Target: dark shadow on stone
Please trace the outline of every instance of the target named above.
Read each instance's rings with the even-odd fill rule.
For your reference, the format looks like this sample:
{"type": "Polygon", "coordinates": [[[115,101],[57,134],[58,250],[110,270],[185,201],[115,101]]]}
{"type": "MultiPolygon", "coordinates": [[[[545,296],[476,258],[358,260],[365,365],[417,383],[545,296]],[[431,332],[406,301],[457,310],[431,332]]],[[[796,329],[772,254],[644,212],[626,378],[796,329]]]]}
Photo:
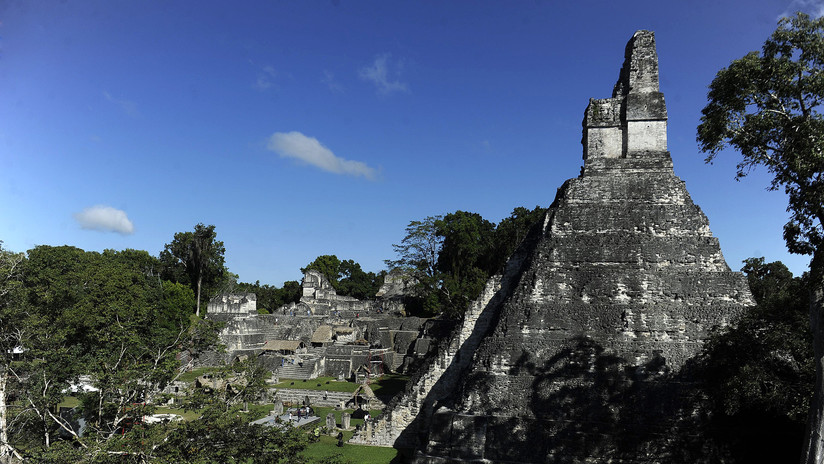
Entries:
{"type": "MultiPolygon", "coordinates": [[[[553,357],[542,362],[524,351],[508,375],[531,379],[529,391],[524,391],[525,405],[491,405],[487,415],[470,416],[458,413],[444,414],[434,420],[426,455],[448,457],[457,461],[484,459],[494,462],[557,463],[590,462],[666,462],[672,464],[724,462],[727,453],[710,438],[706,399],[688,367],[677,373],[668,372],[666,361],[660,354],[641,366],[629,366],[626,360],[611,354],[590,338],[577,337],[553,357]]],[[[467,381],[465,388],[485,395],[492,381],[491,374],[476,371],[467,381]]],[[[416,462],[437,462],[420,459],[416,462]]]]}

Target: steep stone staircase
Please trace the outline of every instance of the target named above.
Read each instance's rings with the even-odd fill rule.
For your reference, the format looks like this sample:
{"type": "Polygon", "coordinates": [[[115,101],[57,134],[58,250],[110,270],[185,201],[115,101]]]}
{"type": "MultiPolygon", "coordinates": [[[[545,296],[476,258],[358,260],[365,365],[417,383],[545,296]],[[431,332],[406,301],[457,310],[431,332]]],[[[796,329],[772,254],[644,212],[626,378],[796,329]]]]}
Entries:
{"type": "MultiPolygon", "coordinates": [[[[464,320],[447,345],[441,349],[427,370],[415,380],[411,389],[382,416],[371,421],[366,425],[366,429],[352,438],[351,442],[380,446],[393,446],[402,433],[415,422],[428,419],[432,414],[435,403],[442,398],[455,386],[458,376],[470,363],[472,356],[490,325],[490,321],[493,311],[485,311],[493,297],[500,289],[501,276],[493,276],[487,284],[480,298],[476,300],[465,314],[464,320]]],[[[403,445],[414,445],[414,443],[403,443],[403,445]]]]}
{"type": "Polygon", "coordinates": [[[285,364],[277,368],[275,371],[276,376],[280,378],[295,379],[308,379],[313,378],[312,376],[316,369],[315,365],[318,361],[314,359],[305,361],[301,364],[285,364]]]}
{"type": "Polygon", "coordinates": [[[364,429],[354,435],[350,442],[375,446],[394,446],[400,448],[415,448],[425,439],[430,420],[440,401],[445,399],[459,384],[459,380],[471,363],[475,352],[484,338],[496,322],[500,307],[511,291],[511,286],[518,280],[530,251],[542,233],[539,226],[527,237],[507,263],[503,273],[490,277],[481,295],[468,308],[461,323],[453,332],[449,339],[440,344],[436,353],[418,375],[412,378],[405,392],[390,403],[382,415],[365,423],[364,429]]]}

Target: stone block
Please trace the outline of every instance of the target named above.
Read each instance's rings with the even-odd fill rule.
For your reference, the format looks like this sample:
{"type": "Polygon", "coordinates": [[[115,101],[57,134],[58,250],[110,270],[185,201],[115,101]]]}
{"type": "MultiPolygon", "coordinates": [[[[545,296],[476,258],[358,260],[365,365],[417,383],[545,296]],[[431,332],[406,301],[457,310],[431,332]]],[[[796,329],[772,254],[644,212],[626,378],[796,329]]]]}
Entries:
{"type": "Polygon", "coordinates": [[[330,435],[335,435],[337,432],[337,426],[336,422],[335,413],[331,412],[326,415],[326,426],[327,430],[330,435]]]}
{"type": "Polygon", "coordinates": [[[647,93],[630,93],[625,96],[625,113],[627,121],[652,120],[667,120],[667,113],[665,101],[663,93],[659,92],[649,92],[647,93]]]}

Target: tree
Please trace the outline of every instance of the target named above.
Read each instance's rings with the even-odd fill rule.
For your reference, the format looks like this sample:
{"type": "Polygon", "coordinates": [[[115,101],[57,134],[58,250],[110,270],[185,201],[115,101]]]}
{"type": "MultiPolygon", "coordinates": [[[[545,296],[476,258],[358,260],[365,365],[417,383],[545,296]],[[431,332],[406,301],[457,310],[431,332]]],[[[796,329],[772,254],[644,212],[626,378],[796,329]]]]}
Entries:
{"type": "Polygon", "coordinates": [[[443,244],[438,254],[437,268],[444,274],[442,289],[442,311],[451,318],[460,318],[470,304],[482,291],[487,280],[494,272],[492,260],[495,225],[475,213],[456,211],[445,216],[435,222],[436,234],[443,238],[443,244]]]}
{"type": "Polygon", "coordinates": [[[337,289],[338,281],[341,276],[341,260],[335,255],[323,255],[319,256],[305,267],[300,269],[302,274],[309,270],[316,270],[325,276],[333,288],[337,289]]]}
{"type": "Polygon", "coordinates": [[[4,463],[9,456],[21,457],[18,451],[9,442],[9,402],[8,387],[11,379],[14,375],[12,363],[16,354],[22,349],[25,333],[25,328],[22,320],[24,315],[15,306],[20,285],[20,268],[25,256],[21,253],[14,253],[4,249],[0,240],[0,463],[4,463]]]}
{"type": "Polygon", "coordinates": [[[398,260],[386,260],[386,265],[391,269],[399,268],[407,272],[420,281],[434,278],[437,273],[437,265],[438,255],[443,243],[443,238],[436,233],[435,223],[443,218],[442,214],[428,217],[421,221],[411,221],[405,230],[406,234],[400,244],[392,244],[393,249],[398,256],[398,260]]]}
{"type": "Polygon", "coordinates": [[[735,325],[724,332],[713,336],[704,347],[701,358],[705,381],[713,409],[711,430],[716,431],[721,442],[727,444],[736,462],[780,462],[795,451],[802,440],[815,379],[812,340],[808,322],[809,298],[807,273],[802,277],[796,277],[780,262],[765,263],[764,258],[751,258],[744,261],[743,270],[758,306],[748,310],[735,325]]]}
{"type": "Polygon", "coordinates": [[[799,13],[792,18],[782,18],[773,34],[765,42],[761,52],[752,52],[721,70],[710,84],[707,105],[703,110],[697,138],[710,163],[725,146],[735,147],[743,157],[737,168],[738,179],[757,166],[765,166],[773,177],[769,189],[782,189],[787,193],[790,218],[784,228],[784,237],[790,253],[811,255],[810,272],[811,283],[810,318],[816,357],[816,381],[802,463],[824,462],[824,348],[824,195],[824,118],[821,112],[824,99],[824,18],[812,20],[807,14],[799,13]]]}
{"type": "Polygon", "coordinates": [[[363,271],[360,264],[350,259],[341,261],[340,268],[340,278],[336,292],[341,295],[354,297],[360,300],[373,299],[383,283],[383,274],[377,274],[363,271]]]}
{"type": "Polygon", "coordinates": [[[302,295],[302,287],[298,281],[285,281],[281,290],[280,288],[277,296],[279,304],[275,307],[277,307],[294,302],[295,303],[299,302],[302,295]]]}
{"type": "Polygon", "coordinates": [[[74,445],[89,451],[103,449],[124,433],[142,412],[134,408],[132,404],[148,401],[184,369],[177,357],[182,352],[194,353],[218,341],[215,322],[198,318],[191,313],[195,305],[193,290],[183,285],[161,280],[154,270],[154,259],[148,253],[137,250],[88,252],[72,247],[39,246],[28,251],[28,258],[22,262],[20,285],[21,296],[14,309],[20,320],[22,346],[25,350],[16,362],[13,375],[19,396],[15,445],[40,461],[65,453],[63,449],[50,450],[59,431],[74,436],[74,445]],[[89,427],[83,437],[55,410],[65,393],[82,376],[87,377],[97,391],[77,395],[82,401],[82,414],[89,427]]]}
{"type": "Polygon", "coordinates": [[[195,227],[193,232],[180,232],[175,234],[172,242],[166,245],[164,249],[160,254],[160,260],[164,267],[164,278],[175,282],[188,283],[197,295],[196,315],[200,316],[201,294],[204,287],[211,290],[218,286],[226,273],[224,257],[225,250],[223,242],[216,240],[215,226],[198,223],[195,227]]]}
{"type": "Polygon", "coordinates": [[[391,245],[399,259],[385,261],[391,272],[398,272],[412,284],[412,294],[407,296],[406,303],[408,308],[430,314],[438,314],[440,307],[438,300],[438,293],[441,282],[441,274],[438,270],[438,256],[443,243],[443,237],[437,234],[435,223],[444,216],[427,216],[423,221],[412,220],[405,229],[406,234],[400,244],[391,245]]]}
{"type": "Polygon", "coordinates": [[[308,270],[317,270],[326,277],[339,296],[350,296],[361,300],[373,298],[383,283],[383,277],[371,272],[367,273],[363,271],[360,264],[351,260],[341,260],[335,255],[323,255],[318,257],[300,271],[304,273],[308,270]]]}
{"type": "Polygon", "coordinates": [[[547,209],[537,206],[532,210],[522,207],[516,207],[512,212],[509,217],[505,218],[497,225],[494,236],[493,255],[490,260],[492,272],[497,272],[502,268],[531,230],[535,225],[543,222],[547,209]]]}
{"type": "Polygon", "coordinates": [[[186,463],[197,464],[240,463],[255,464],[284,463],[299,463],[304,462],[300,455],[308,442],[306,432],[294,427],[272,427],[250,424],[252,417],[235,406],[228,411],[220,405],[212,405],[203,410],[199,419],[181,422],[170,427],[171,431],[154,451],[159,463],[186,463]]]}

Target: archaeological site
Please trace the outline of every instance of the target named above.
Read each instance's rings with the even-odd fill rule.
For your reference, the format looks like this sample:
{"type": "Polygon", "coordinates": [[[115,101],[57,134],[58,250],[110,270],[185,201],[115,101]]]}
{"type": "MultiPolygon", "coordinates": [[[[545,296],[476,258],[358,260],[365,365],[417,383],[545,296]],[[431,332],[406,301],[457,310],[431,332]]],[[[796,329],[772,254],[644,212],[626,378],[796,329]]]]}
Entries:
{"type": "Polygon", "coordinates": [[[610,99],[591,99],[583,117],[583,167],[579,176],[561,185],[540,229],[532,231],[508,262],[503,273],[490,279],[481,298],[467,311],[464,320],[427,360],[426,367],[414,375],[404,394],[396,397],[381,416],[370,420],[352,442],[408,449],[415,463],[480,462],[713,462],[712,445],[701,438],[702,411],[690,374],[690,361],[714,329],[724,326],[754,302],[743,274],[731,272],[700,208],[693,203],[682,180],[675,176],[667,147],[667,113],[663,94],[659,90],[659,70],[653,32],[637,31],[626,46],[624,62],[610,99]]]}
{"type": "MultiPolygon", "coordinates": [[[[744,276],[730,270],[700,208],[693,203],[682,180],[675,176],[667,142],[667,111],[660,85],[654,33],[641,30],[630,39],[611,99],[590,99],[583,118],[583,167],[579,176],[562,184],[543,220],[525,237],[500,274],[491,277],[480,297],[467,310],[461,322],[403,316],[404,280],[390,275],[374,302],[339,296],[322,273],[309,269],[303,276],[301,300],[266,314],[257,314],[255,294],[223,294],[211,301],[207,317],[225,323],[220,336],[228,352],[213,354],[213,364],[256,356],[277,378],[306,379],[328,376],[359,382],[390,372],[410,375],[405,391],[380,406],[384,414],[367,420],[349,442],[398,448],[409,461],[424,464],[455,462],[513,463],[576,462],[714,462],[713,443],[704,440],[705,409],[690,364],[712,332],[725,326],[754,302],[744,276]]],[[[314,401],[338,404],[328,393],[314,401]]]]}

